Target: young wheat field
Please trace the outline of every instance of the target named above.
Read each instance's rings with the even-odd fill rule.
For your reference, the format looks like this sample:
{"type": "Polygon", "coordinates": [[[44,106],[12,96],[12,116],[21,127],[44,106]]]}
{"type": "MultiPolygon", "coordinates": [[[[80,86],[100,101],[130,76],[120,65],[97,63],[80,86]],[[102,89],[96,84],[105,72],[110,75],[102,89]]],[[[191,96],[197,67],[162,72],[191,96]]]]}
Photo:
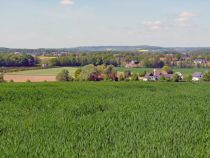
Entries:
{"type": "Polygon", "coordinates": [[[105,157],[164,157],[168,158],[177,157],[210,157],[210,84],[206,83],[153,83],[131,82],[73,82],[71,83],[8,83],[0,84],[0,157],[105,157]]]}

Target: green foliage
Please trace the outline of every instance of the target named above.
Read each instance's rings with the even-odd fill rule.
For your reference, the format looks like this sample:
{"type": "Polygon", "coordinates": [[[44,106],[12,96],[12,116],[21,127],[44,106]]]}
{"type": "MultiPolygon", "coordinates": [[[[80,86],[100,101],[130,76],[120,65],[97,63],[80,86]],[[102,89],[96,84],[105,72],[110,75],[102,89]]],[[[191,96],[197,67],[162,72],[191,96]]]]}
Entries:
{"type": "Polygon", "coordinates": [[[4,82],[4,77],[2,73],[0,73],[0,82],[4,82]]]}
{"type": "Polygon", "coordinates": [[[35,66],[37,63],[37,61],[33,56],[25,54],[0,54],[0,67],[14,67],[27,66],[25,67],[30,66],[35,66]]]}
{"type": "Polygon", "coordinates": [[[161,75],[159,80],[162,82],[167,80],[166,79],[163,75],[162,75],[161,75]]]}
{"type": "Polygon", "coordinates": [[[119,75],[119,81],[123,81],[124,80],[124,76],[121,72],[119,75]]]}
{"type": "Polygon", "coordinates": [[[139,79],[138,78],[138,74],[134,73],[133,73],[131,77],[131,80],[134,81],[138,81],[139,79]]]}
{"type": "Polygon", "coordinates": [[[81,75],[81,79],[85,81],[86,81],[90,80],[91,74],[98,72],[97,71],[94,65],[90,64],[90,65],[85,66],[82,68],[81,75]]]}
{"type": "Polygon", "coordinates": [[[210,69],[208,72],[204,73],[203,78],[204,81],[210,81],[210,69]]]}
{"type": "Polygon", "coordinates": [[[80,80],[81,79],[81,75],[82,69],[80,68],[75,71],[75,75],[74,75],[76,80],[80,80]]]}
{"type": "Polygon", "coordinates": [[[209,124],[210,102],[210,84],[202,83],[198,84],[186,83],[181,84],[169,83],[151,83],[129,82],[90,82],[86,83],[82,82],[68,83],[32,83],[28,84],[24,83],[2,84],[0,88],[0,139],[1,157],[106,157],[164,157],[168,158],[181,157],[196,157],[200,158],[209,156],[209,148],[210,140],[208,139],[210,128],[209,124]]]}
{"type": "Polygon", "coordinates": [[[144,77],[146,74],[147,73],[145,69],[142,73],[141,71],[139,76],[141,77],[144,77]]]}
{"type": "Polygon", "coordinates": [[[64,69],[64,70],[61,71],[56,77],[57,81],[71,81],[74,79],[69,75],[69,71],[64,69]]]}
{"type": "Polygon", "coordinates": [[[131,71],[130,70],[126,70],[125,69],[124,74],[125,79],[129,79],[131,76],[131,71]]]}
{"type": "Polygon", "coordinates": [[[186,75],[184,78],[185,81],[190,82],[192,81],[192,75],[186,75]]]}
{"type": "Polygon", "coordinates": [[[172,74],[173,72],[172,68],[168,66],[165,66],[160,70],[165,71],[169,74],[172,74]]]}
{"type": "Polygon", "coordinates": [[[181,80],[179,75],[178,74],[174,74],[172,78],[172,81],[175,82],[179,82],[181,80]]]}

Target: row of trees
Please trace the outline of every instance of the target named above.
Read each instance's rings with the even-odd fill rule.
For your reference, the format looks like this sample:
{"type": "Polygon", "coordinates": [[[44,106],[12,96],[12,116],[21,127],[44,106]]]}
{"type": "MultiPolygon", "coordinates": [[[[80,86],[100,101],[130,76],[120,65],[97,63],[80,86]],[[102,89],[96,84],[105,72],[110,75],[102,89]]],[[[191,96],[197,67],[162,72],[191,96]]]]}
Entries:
{"type": "Polygon", "coordinates": [[[95,66],[92,64],[88,64],[90,65],[87,65],[82,68],[77,69],[75,72],[74,77],[68,74],[70,73],[66,70],[62,70],[62,72],[57,75],[57,80],[60,81],[70,81],[75,80],[80,81],[78,80],[85,81],[92,81],[109,80],[114,80],[114,81],[118,80],[117,73],[117,72],[114,68],[114,66],[110,65],[109,66],[103,65],[95,66]]]}
{"type": "Polygon", "coordinates": [[[31,66],[35,66],[37,63],[37,61],[33,56],[25,54],[0,54],[0,67],[16,67],[27,66],[25,67],[31,66]]]}

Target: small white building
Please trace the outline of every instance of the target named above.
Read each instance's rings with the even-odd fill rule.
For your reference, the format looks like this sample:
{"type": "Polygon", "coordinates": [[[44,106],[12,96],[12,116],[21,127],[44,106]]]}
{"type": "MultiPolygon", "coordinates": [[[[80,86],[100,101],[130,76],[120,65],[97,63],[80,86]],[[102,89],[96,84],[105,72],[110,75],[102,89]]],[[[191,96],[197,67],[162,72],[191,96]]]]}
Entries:
{"type": "Polygon", "coordinates": [[[200,81],[202,79],[203,75],[201,72],[195,72],[192,76],[192,81],[200,81]]]}

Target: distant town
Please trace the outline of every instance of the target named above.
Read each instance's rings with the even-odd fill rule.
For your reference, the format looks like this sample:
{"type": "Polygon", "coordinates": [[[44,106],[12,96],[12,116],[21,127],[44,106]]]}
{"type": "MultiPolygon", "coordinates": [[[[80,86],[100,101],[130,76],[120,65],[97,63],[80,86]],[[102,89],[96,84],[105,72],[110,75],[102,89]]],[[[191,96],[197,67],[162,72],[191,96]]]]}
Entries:
{"type": "Polygon", "coordinates": [[[209,81],[210,79],[208,70],[210,67],[210,49],[208,52],[208,48],[171,48],[167,48],[142,46],[142,47],[131,47],[108,47],[89,47],[70,48],[68,52],[67,49],[43,49],[32,50],[24,49],[1,49],[0,58],[0,68],[1,76],[4,76],[4,81],[15,81],[13,82],[26,81],[50,81],[66,80],[55,77],[60,73],[53,73],[54,69],[59,69],[60,72],[62,71],[67,68],[66,74],[69,68],[72,72],[70,78],[76,80],[92,80],[96,81],[105,80],[112,80],[116,81],[129,80],[156,81],[209,81]],[[46,69],[53,72],[48,74],[46,74],[41,72],[41,75],[35,71],[45,70],[46,69]],[[27,76],[27,71],[34,71],[35,75],[32,73],[27,76]],[[22,73],[20,76],[19,72],[26,72],[26,74],[22,73]],[[80,76],[87,76],[84,78],[80,76]]]}

